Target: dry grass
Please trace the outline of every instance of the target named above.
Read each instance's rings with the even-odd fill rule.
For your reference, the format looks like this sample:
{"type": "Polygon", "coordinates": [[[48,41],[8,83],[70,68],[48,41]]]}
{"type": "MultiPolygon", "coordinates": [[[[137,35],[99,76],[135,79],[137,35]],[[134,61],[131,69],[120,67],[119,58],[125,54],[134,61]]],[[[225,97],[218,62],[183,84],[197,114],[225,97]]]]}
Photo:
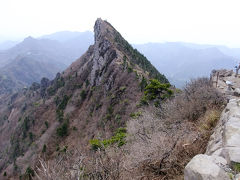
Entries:
{"type": "Polygon", "coordinates": [[[36,176],[35,179],[42,180],[70,180],[74,179],[81,180],[89,180],[87,179],[96,180],[100,179],[105,180],[115,180],[120,179],[123,171],[122,163],[124,156],[123,152],[119,148],[115,147],[111,147],[103,151],[98,151],[89,155],[80,152],[76,150],[73,152],[67,151],[61,154],[56,158],[52,160],[44,160],[43,158],[39,158],[39,162],[35,172],[36,176]]]}
{"type": "Polygon", "coordinates": [[[207,131],[211,131],[216,125],[220,117],[221,113],[219,110],[213,109],[214,110],[210,110],[206,112],[204,117],[202,118],[204,119],[200,126],[200,130],[207,131]]]}

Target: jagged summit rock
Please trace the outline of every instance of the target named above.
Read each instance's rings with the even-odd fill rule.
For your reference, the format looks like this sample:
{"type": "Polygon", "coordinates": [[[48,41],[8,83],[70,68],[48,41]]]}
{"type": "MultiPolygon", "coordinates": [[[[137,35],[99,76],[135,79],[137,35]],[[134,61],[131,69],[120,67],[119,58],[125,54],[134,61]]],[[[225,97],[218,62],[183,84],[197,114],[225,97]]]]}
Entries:
{"type": "Polygon", "coordinates": [[[105,31],[106,33],[106,22],[105,22],[100,18],[98,18],[95,23],[94,28],[94,34],[95,42],[101,38],[102,35],[103,37],[104,33],[105,31]]]}
{"type": "Polygon", "coordinates": [[[23,41],[23,43],[32,42],[35,40],[37,39],[35,39],[31,36],[26,37],[23,41]]]}
{"type": "Polygon", "coordinates": [[[66,76],[73,71],[79,73],[77,74],[82,74],[83,68],[79,71],[79,67],[87,67],[81,63],[88,63],[88,69],[91,69],[91,75],[89,80],[92,85],[99,85],[103,77],[103,71],[105,72],[110,65],[114,65],[113,71],[119,68],[118,64],[124,64],[124,68],[131,70],[134,68],[139,69],[139,73],[141,68],[144,72],[148,72],[149,77],[159,79],[161,82],[168,83],[168,81],[164,75],[160,74],[152,64],[140,53],[130,45],[112,25],[106,21],[105,21],[100,18],[98,18],[95,23],[94,28],[94,35],[95,41],[94,45],[89,47],[89,49],[80,59],[75,62],[66,70],[66,74],[63,76],[66,76]],[[129,67],[133,65],[135,67],[129,67]]]}
{"type": "Polygon", "coordinates": [[[94,34],[95,42],[101,40],[103,38],[108,38],[110,41],[110,39],[114,40],[114,36],[117,32],[117,30],[109,23],[105,20],[103,20],[100,18],[98,18],[95,23],[94,28],[94,34]]]}

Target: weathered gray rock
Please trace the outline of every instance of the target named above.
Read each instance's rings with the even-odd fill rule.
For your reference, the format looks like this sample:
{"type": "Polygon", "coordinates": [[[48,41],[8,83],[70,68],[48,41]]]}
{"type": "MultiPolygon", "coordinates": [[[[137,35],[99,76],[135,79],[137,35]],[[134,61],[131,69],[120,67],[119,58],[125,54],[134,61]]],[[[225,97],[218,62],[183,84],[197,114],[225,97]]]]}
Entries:
{"type": "Polygon", "coordinates": [[[223,171],[225,170],[221,168],[221,166],[225,166],[227,163],[227,161],[223,158],[219,156],[210,156],[202,154],[198,154],[200,155],[197,155],[189,162],[185,168],[184,173],[184,179],[187,180],[230,180],[230,178],[227,172],[223,171]]]}
{"type": "Polygon", "coordinates": [[[220,70],[212,70],[211,75],[212,76],[216,76],[218,74],[219,77],[226,77],[234,75],[233,74],[233,70],[222,69],[220,70]]]}
{"type": "Polygon", "coordinates": [[[50,80],[49,79],[44,77],[44,78],[41,79],[40,86],[41,89],[40,90],[41,97],[44,97],[46,95],[46,91],[45,93],[47,87],[49,86],[50,82],[50,80]]]}
{"type": "Polygon", "coordinates": [[[98,19],[95,24],[94,28],[95,38],[95,43],[93,56],[92,58],[93,64],[91,72],[90,80],[90,84],[93,85],[98,85],[102,79],[102,72],[107,70],[109,64],[117,57],[117,52],[112,48],[110,47],[112,46],[110,41],[106,38],[103,38],[109,34],[110,34],[105,22],[102,21],[104,20],[98,19]]]}
{"type": "Polygon", "coordinates": [[[206,154],[209,155],[218,155],[224,157],[228,162],[229,163],[233,161],[236,162],[240,162],[240,107],[239,105],[240,101],[236,99],[231,99],[227,106],[223,112],[216,128],[213,134],[210,138],[207,149],[206,154]]]}
{"type": "Polygon", "coordinates": [[[229,70],[223,69],[218,71],[219,73],[219,77],[223,77],[232,76],[233,72],[233,70],[229,70]]]}
{"type": "Polygon", "coordinates": [[[30,87],[30,89],[35,91],[40,88],[40,84],[36,82],[32,83],[32,85],[30,87]]]}
{"type": "Polygon", "coordinates": [[[205,155],[201,154],[194,157],[188,164],[185,168],[184,176],[186,180],[217,180],[221,180],[230,179],[229,173],[235,173],[229,168],[232,162],[240,162],[240,99],[231,99],[222,113],[219,121],[213,133],[210,138],[205,155]]]}
{"type": "Polygon", "coordinates": [[[240,180],[240,174],[238,174],[235,176],[235,180],[240,180]]]}
{"type": "Polygon", "coordinates": [[[234,91],[233,95],[239,97],[240,97],[240,89],[238,88],[237,87],[234,91]]]}

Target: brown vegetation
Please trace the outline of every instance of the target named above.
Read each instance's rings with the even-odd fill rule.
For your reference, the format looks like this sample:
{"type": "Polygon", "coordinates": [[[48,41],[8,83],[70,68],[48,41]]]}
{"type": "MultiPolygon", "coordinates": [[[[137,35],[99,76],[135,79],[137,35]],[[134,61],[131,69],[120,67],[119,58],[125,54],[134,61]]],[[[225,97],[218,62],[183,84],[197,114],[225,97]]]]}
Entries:
{"type": "Polygon", "coordinates": [[[199,153],[204,153],[209,138],[223,108],[224,102],[224,98],[212,85],[209,79],[205,78],[199,78],[188,83],[182,92],[176,94],[174,98],[166,102],[158,109],[150,108],[143,113],[143,116],[136,120],[131,120],[128,125],[128,131],[130,135],[129,144],[130,152],[129,157],[130,161],[141,175],[142,178],[152,179],[156,178],[173,179],[182,179],[183,171],[185,166],[193,156],[199,153]],[[204,131],[199,127],[205,127],[204,131]]]}
{"type": "Polygon", "coordinates": [[[69,180],[76,179],[81,180],[108,179],[114,180],[121,179],[121,174],[122,170],[121,163],[123,161],[124,153],[120,149],[116,147],[111,147],[113,148],[108,148],[103,151],[99,150],[93,154],[89,155],[84,154],[77,150],[70,151],[66,150],[67,151],[61,153],[58,157],[51,161],[45,160],[40,157],[39,162],[35,172],[36,176],[35,178],[39,180],[69,180]]]}
{"type": "MultiPolygon", "coordinates": [[[[183,179],[183,169],[193,156],[199,153],[204,153],[209,138],[220,116],[224,103],[224,97],[213,88],[210,81],[206,78],[200,78],[189,83],[182,92],[177,93],[173,98],[167,101],[157,108],[152,105],[140,108],[137,116],[132,117],[127,123],[127,128],[128,132],[127,143],[123,147],[112,146],[100,151],[100,148],[98,151],[79,155],[72,155],[72,159],[75,157],[82,158],[81,165],[79,166],[79,161],[72,164],[68,163],[59,167],[61,168],[66,167],[63,171],[55,165],[59,163],[55,163],[50,167],[58,169],[51,170],[47,173],[52,174],[57,170],[58,180],[63,178],[59,176],[65,176],[71,172],[72,167],[79,167],[75,174],[76,176],[72,173],[71,178],[76,177],[84,179],[107,179],[111,180],[116,179],[183,179]]],[[[37,172],[38,176],[43,176],[43,170],[47,164],[42,162],[42,166],[37,172]]]]}

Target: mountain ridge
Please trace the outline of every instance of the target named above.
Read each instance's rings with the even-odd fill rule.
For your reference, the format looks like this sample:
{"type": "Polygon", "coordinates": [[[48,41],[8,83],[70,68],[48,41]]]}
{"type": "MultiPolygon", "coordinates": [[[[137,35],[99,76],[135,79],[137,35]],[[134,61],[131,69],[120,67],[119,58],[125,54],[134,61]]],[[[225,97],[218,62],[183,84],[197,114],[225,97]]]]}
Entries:
{"type": "Polygon", "coordinates": [[[232,68],[236,65],[236,61],[234,57],[227,55],[223,52],[217,47],[212,46],[208,47],[202,47],[202,45],[188,46],[183,43],[174,42],[170,43],[153,43],[138,45],[133,46],[146,55],[157,68],[158,70],[162,72],[167,76],[171,83],[179,87],[183,87],[184,84],[191,79],[203,76],[207,76],[208,77],[212,70],[215,69],[228,68],[228,69],[232,68]],[[194,47],[197,46],[198,48],[194,47]]]}
{"type": "Polygon", "coordinates": [[[35,167],[37,160],[37,155],[40,155],[44,144],[47,146],[47,156],[50,160],[56,158],[57,153],[56,148],[66,146],[70,149],[81,147],[83,151],[89,151],[89,140],[95,138],[102,138],[111,137],[118,127],[124,127],[127,120],[132,112],[136,111],[138,104],[143,95],[142,86],[144,82],[151,78],[157,78],[163,83],[168,82],[164,75],[160,74],[145,57],[131,47],[113,27],[107,22],[97,18],[94,28],[95,36],[95,43],[88,48],[87,52],[69,66],[65,71],[57,74],[55,79],[51,81],[45,78],[42,79],[40,84],[35,83],[29,88],[7,97],[0,100],[0,107],[2,117],[0,121],[0,147],[5,147],[9,149],[8,154],[1,148],[0,157],[2,160],[0,164],[0,169],[7,171],[7,174],[23,174],[28,166],[35,167]],[[2,102],[8,102],[8,107],[2,102]]]}
{"type": "Polygon", "coordinates": [[[75,59],[80,56],[84,52],[86,47],[89,43],[91,39],[87,39],[88,43],[85,45],[80,45],[79,48],[74,46],[75,43],[80,43],[83,37],[78,38],[66,45],[56,40],[46,39],[36,39],[30,36],[19,43],[13,47],[7,50],[0,52],[0,94],[5,94],[13,92],[30,85],[34,82],[40,82],[41,77],[46,77],[52,80],[57,72],[61,72],[63,70],[75,59]]]}

